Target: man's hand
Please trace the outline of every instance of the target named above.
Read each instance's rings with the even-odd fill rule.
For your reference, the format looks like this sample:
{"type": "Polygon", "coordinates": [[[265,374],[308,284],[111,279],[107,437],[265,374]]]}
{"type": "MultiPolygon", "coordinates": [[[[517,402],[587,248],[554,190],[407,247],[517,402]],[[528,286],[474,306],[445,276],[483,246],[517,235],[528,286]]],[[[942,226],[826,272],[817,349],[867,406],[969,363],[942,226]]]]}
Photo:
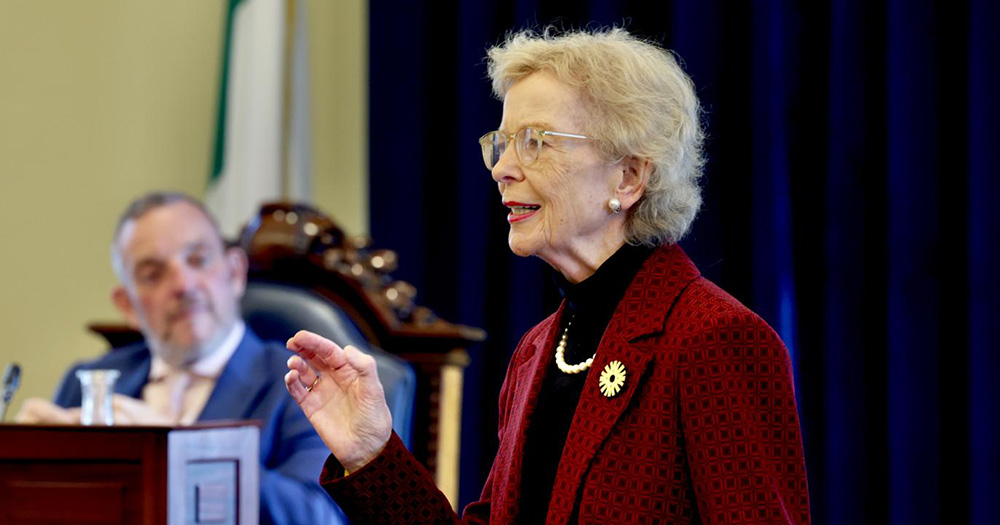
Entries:
{"type": "Polygon", "coordinates": [[[56,405],[44,399],[38,398],[28,398],[23,402],[19,411],[15,417],[14,422],[22,424],[57,424],[76,425],[80,424],[80,409],[76,408],[66,409],[56,405]]]}
{"type": "MultiPolygon", "coordinates": [[[[114,394],[112,398],[112,405],[114,412],[114,421],[116,425],[165,426],[172,426],[177,423],[169,416],[155,410],[151,406],[140,400],[119,394],[114,394]]],[[[15,423],[28,424],[56,424],[79,425],[81,421],[81,409],[77,407],[66,409],[40,398],[30,398],[25,400],[15,418],[15,423]]]]}
{"type": "Polygon", "coordinates": [[[120,394],[113,394],[112,399],[112,403],[116,425],[157,426],[173,426],[178,423],[168,415],[160,412],[141,400],[120,394]]]}
{"type": "Polygon", "coordinates": [[[343,348],[328,340],[311,332],[301,331],[288,341],[287,347],[297,354],[288,360],[289,371],[285,377],[286,387],[334,455],[347,470],[353,472],[376,457],[383,450],[391,435],[392,419],[386,403],[384,392],[377,375],[375,359],[351,346],[343,348]]]}

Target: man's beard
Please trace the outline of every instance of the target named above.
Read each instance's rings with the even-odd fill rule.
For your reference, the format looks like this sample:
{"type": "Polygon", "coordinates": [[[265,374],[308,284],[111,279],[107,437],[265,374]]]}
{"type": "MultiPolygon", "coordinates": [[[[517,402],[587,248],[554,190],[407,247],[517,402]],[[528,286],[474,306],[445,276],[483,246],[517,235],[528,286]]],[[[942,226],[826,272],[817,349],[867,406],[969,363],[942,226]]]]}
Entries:
{"type": "Polygon", "coordinates": [[[150,349],[153,354],[157,356],[170,366],[177,369],[186,369],[203,357],[211,353],[212,346],[217,338],[213,338],[213,340],[205,343],[197,343],[185,346],[179,346],[161,341],[150,341],[150,349]]]}
{"type": "Polygon", "coordinates": [[[236,320],[232,320],[228,323],[218,320],[213,334],[206,340],[183,345],[170,342],[166,339],[156,338],[149,342],[150,350],[167,364],[178,369],[186,369],[202,358],[216,351],[232,328],[236,320]]]}

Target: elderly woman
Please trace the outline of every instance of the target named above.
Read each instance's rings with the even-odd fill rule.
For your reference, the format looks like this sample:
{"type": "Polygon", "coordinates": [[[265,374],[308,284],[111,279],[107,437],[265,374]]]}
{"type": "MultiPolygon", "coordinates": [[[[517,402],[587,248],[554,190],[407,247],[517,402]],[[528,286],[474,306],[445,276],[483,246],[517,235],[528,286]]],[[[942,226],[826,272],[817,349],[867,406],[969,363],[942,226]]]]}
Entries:
{"type": "MultiPolygon", "coordinates": [[[[463,519],[472,522],[804,523],[809,521],[806,476],[789,357],[777,335],[763,320],[703,277],[677,244],[692,223],[700,204],[701,140],[699,107],[692,84],[670,53],[618,29],[557,35],[520,32],[489,52],[489,74],[504,108],[500,129],[480,138],[484,158],[509,213],[509,246],[517,255],[540,257],[561,274],[562,306],[523,337],[511,360],[499,402],[499,448],[480,500],[466,507],[463,519]]],[[[299,356],[291,358],[285,384],[332,451],[320,481],[345,512],[358,522],[425,523],[459,520],[427,474],[394,435],[373,360],[352,347],[342,348],[313,334],[301,332],[287,343],[299,356]]]]}

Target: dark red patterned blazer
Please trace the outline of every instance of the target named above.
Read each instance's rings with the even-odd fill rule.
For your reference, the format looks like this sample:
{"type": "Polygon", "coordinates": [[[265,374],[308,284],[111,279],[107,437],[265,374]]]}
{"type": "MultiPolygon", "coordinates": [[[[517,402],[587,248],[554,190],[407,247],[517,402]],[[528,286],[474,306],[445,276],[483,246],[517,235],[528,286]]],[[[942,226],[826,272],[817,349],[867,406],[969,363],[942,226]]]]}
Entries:
{"type": "MultiPolygon", "coordinates": [[[[552,523],[808,523],[810,518],[805,467],[789,357],[777,335],[763,320],[702,276],[678,246],[659,248],[637,273],[610,321],[587,378],[561,458],[546,522],[552,523]],[[599,374],[613,359],[625,364],[626,380],[622,391],[611,399],[599,393],[599,374]]],[[[537,400],[546,366],[553,357],[563,307],[526,334],[513,355],[500,396],[499,448],[480,500],[465,508],[464,522],[510,523],[516,521],[522,476],[531,469],[522,463],[525,432],[537,400]]],[[[347,478],[334,458],[329,458],[321,481],[340,506],[357,523],[437,523],[460,521],[426,473],[394,435],[383,454],[347,478]]]]}

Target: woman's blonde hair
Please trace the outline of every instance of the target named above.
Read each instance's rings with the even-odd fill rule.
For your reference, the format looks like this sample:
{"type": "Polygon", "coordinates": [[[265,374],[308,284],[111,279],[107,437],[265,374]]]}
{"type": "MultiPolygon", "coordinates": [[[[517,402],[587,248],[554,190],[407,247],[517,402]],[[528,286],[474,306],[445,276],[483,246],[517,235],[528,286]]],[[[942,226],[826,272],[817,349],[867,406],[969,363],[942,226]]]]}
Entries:
{"type": "Polygon", "coordinates": [[[526,30],[508,35],[504,42],[488,51],[488,70],[495,95],[502,100],[514,83],[535,72],[545,71],[579,92],[587,110],[584,133],[597,138],[601,155],[609,161],[631,156],[651,161],[653,169],[643,197],[630,209],[625,228],[627,242],[652,246],[675,243],[687,232],[701,205],[700,179],[703,164],[702,147],[704,135],[700,118],[700,106],[691,81],[670,51],[637,38],[621,28],[571,31],[560,33],[550,28],[540,33],[526,30]]]}

